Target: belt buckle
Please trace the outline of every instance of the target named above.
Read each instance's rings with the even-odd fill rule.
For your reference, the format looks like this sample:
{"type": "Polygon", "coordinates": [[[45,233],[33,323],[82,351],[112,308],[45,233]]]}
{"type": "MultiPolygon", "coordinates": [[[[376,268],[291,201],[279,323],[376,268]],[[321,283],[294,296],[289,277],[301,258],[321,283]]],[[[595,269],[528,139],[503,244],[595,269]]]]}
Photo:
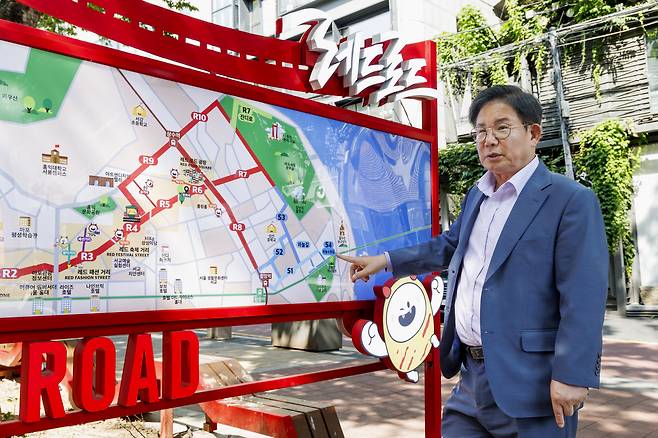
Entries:
{"type": "Polygon", "coordinates": [[[472,358],[476,360],[484,360],[484,355],[483,348],[481,347],[476,347],[469,346],[467,349],[472,358]]]}

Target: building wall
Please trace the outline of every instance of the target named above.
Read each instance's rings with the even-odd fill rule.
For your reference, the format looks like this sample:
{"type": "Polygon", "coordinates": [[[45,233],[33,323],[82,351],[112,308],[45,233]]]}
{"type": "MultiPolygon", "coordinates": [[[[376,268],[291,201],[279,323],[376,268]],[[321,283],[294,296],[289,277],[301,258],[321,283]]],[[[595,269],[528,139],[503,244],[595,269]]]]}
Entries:
{"type": "MultiPolygon", "coordinates": [[[[651,116],[649,96],[649,86],[647,74],[647,60],[644,35],[637,33],[624,36],[610,42],[606,49],[606,54],[599,82],[599,97],[597,93],[592,74],[593,68],[598,62],[591,59],[592,47],[590,42],[586,48],[584,60],[580,48],[570,57],[561,56],[561,64],[564,91],[569,111],[568,125],[570,137],[577,140],[580,131],[588,129],[605,120],[612,118],[632,118],[639,122],[651,116]]],[[[552,61],[550,57],[545,62],[546,69],[540,82],[538,91],[540,100],[544,108],[543,135],[544,140],[558,138],[560,129],[556,101],[556,92],[553,83],[552,61]]]]}
{"type": "Polygon", "coordinates": [[[634,198],[634,209],[637,234],[638,266],[639,266],[640,288],[658,287],[658,253],[656,249],[658,245],[658,202],[655,201],[658,197],[658,143],[653,143],[642,148],[640,168],[634,177],[634,184],[636,191],[634,198]]]}
{"type": "Polygon", "coordinates": [[[501,21],[493,14],[493,5],[497,2],[480,0],[458,0],[454,1],[436,0],[391,0],[392,24],[394,29],[402,32],[412,41],[420,41],[434,38],[443,32],[456,32],[456,17],[461,8],[467,5],[471,5],[479,9],[484,15],[488,23],[493,24],[501,21]]]}

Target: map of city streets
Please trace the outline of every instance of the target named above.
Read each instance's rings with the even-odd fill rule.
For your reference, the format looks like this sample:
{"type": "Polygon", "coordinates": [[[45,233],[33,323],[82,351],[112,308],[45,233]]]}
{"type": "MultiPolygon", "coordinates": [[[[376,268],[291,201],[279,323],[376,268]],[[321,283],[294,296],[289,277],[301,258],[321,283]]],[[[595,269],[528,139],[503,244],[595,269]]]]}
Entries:
{"type": "Polygon", "coordinates": [[[429,147],[427,143],[217,92],[0,41],[0,128],[2,132],[0,170],[0,309],[2,316],[18,316],[192,308],[365,299],[372,298],[372,285],[386,281],[387,273],[355,286],[349,280],[347,263],[336,263],[335,254],[371,254],[428,239],[430,226],[429,147]]]}

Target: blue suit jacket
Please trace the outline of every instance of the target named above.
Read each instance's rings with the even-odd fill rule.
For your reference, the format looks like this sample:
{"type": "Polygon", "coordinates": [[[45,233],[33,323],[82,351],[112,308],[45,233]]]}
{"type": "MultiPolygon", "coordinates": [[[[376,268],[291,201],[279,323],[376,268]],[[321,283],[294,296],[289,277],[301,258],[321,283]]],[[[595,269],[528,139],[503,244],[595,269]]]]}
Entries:
{"type": "MultiPolygon", "coordinates": [[[[520,418],[552,415],[549,389],[551,379],[582,387],[598,387],[602,344],[602,327],[607,293],[608,255],[603,219],[597,199],[592,191],[566,177],[550,172],[541,162],[520,194],[500,235],[483,285],[480,320],[487,375],[493,395],[499,407],[510,417],[520,418]]],[[[448,290],[440,352],[442,374],[449,378],[459,372],[461,364],[460,342],[455,332],[454,306],[458,277],[469,237],[484,196],[475,185],[466,195],[460,215],[448,231],[423,244],[389,252],[395,277],[449,269],[448,290]]]]}

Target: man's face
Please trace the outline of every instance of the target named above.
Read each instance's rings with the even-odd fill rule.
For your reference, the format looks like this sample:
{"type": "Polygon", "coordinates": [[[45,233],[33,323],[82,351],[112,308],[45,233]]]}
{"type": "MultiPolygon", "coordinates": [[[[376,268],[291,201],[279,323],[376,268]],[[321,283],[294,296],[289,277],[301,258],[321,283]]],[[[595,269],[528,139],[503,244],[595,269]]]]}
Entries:
{"type": "Polygon", "coordinates": [[[476,142],[479,157],[481,164],[495,175],[498,187],[532,160],[535,154],[535,148],[541,136],[541,127],[537,124],[525,126],[513,108],[504,102],[498,101],[491,101],[482,107],[476,119],[475,131],[486,132],[486,138],[476,142]],[[495,135],[509,131],[509,137],[502,139],[497,139],[495,135]]]}

